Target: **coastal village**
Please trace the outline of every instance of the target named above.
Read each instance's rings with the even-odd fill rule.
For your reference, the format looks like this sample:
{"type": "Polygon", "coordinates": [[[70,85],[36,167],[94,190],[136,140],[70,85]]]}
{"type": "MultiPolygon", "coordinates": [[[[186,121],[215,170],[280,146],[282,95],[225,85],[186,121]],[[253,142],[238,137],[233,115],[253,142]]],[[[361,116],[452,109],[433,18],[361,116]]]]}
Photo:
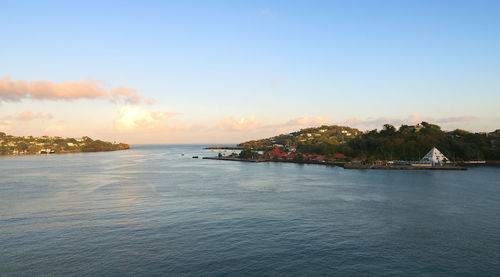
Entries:
{"type": "MultiPolygon", "coordinates": [[[[465,169],[463,165],[482,164],[486,163],[486,158],[490,157],[487,163],[498,163],[500,155],[497,145],[500,138],[500,129],[490,133],[472,133],[462,130],[442,131],[439,126],[424,122],[411,126],[403,125],[398,129],[387,123],[381,131],[374,130],[362,132],[351,127],[332,125],[306,129],[265,139],[248,141],[233,147],[207,147],[213,150],[241,150],[228,154],[220,152],[217,157],[204,157],[208,159],[212,159],[255,162],[279,162],[325,164],[341,166],[347,169],[465,169]],[[441,147],[446,148],[443,153],[441,147]]],[[[86,136],[78,138],[68,138],[43,136],[39,137],[27,136],[14,136],[0,132],[0,155],[18,155],[109,151],[129,149],[129,145],[122,143],[94,140],[86,136]]]]}
{"type": "Polygon", "coordinates": [[[296,153],[295,150],[283,151],[276,145],[271,151],[263,153],[256,152],[249,150],[242,150],[239,154],[233,151],[230,155],[225,155],[219,153],[218,157],[205,157],[205,159],[213,159],[235,161],[266,162],[284,162],[314,164],[325,164],[341,166],[347,169],[437,169],[465,170],[465,167],[459,166],[452,162],[436,148],[434,147],[421,159],[417,161],[403,161],[399,160],[391,161],[377,159],[373,161],[363,160],[355,157],[353,158],[348,157],[341,153],[336,153],[328,156],[316,154],[303,153],[296,153]]]}
{"type": "MultiPolygon", "coordinates": [[[[284,134],[270,138],[245,142],[234,148],[229,147],[225,150],[238,149],[242,152],[227,154],[219,153],[219,157],[207,157],[213,159],[260,162],[281,162],[327,164],[341,166],[347,169],[465,169],[464,165],[475,165],[489,163],[498,163],[500,152],[497,146],[500,139],[500,130],[489,133],[483,132],[473,133],[459,129],[451,131],[444,131],[437,125],[423,122],[415,125],[403,125],[399,128],[386,124],[382,130],[361,131],[348,127],[335,125],[304,129],[288,134],[284,134]]],[[[212,149],[222,149],[216,147],[212,149]]]]}
{"type": "Polygon", "coordinates": [[[46,136],[37,137],[29,136],[18,136],[8,135],[0,131],[0,155],[17,155],[40,154],[68,153],[85,152],[108,151],[128,149],[130,147],[126,144],[114,142],[106,142],[98,140],[94,140],[86,136],[78,138],[64,138],[56,136],[52,137],[46,136]]]}

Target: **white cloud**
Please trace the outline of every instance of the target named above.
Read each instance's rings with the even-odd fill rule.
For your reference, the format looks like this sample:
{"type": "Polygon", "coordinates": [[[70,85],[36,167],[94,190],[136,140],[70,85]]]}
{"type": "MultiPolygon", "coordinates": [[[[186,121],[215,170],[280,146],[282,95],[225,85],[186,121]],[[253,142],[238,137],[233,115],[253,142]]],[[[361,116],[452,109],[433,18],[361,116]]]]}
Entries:
{"type": "Polygon", "coordinates": [[[254,130],[258,128],[261,128],[267,126],[262,122],[258,122],[256,121],[254,116],[253,115],[249,117],[242,117],[238,119],[236,119],[233,117],[228,117],[221,119],[217,127],[218,129],[228,131],[238,131],[238,132],[254,130]]]}
{"type": "Polygon", "coordinates": [[[53,117],[51,113],[44,114],[40,112],[36,113],[34,113],[30,110],[25,110],[16,116],[16,119],[20,121],[31,121],[37,119],[52,119],[53,117]]]}
{"type": "Polygon", "coordinates": [[[126,107],[122,107],[119,112],[118,119],[115,120],[114,125],[114,130],[121,132],[148,131],[161,130],[165,128],[165,120],[175,115],[174,113],[164,112],[158,112],[150,111],[143,109],[126,107]]]}
{"type": "Polygon", "coordinates": [[[253,115],[249,117],[242,117],[237,120],[234,116],[222,118],[218,125],[217,129],[221,130],[230,131],[236,131],[241,132],[259,130],[273,130],[280,133],[292,131],[302,128],[320,126],[325,124],[329,124],[328,118],[324,116],[300,117],[290,119],[290,120],[279,123],[271,123],[265,120],[259,121],[255,119],[253,115]]]}
{"type": "Polygon", "coordinates": [[[142,102],[149,103],[153,100],[146,100],[139,96],[136,90],[119,86],[119,87],[108,91],[100,87],[97,82],[91,80],[79,81],[75,82],[71,81],[56,83],[45,81],[36,81],[30,82],[23,80],[13,81],[8,77],[0,78],[0,101],[4,101],[17,102],[27,98],[43,100],[66,100],[89,99],[106,99],[114,102],[121,101],[130,104],[137,104],[142,102]]]}

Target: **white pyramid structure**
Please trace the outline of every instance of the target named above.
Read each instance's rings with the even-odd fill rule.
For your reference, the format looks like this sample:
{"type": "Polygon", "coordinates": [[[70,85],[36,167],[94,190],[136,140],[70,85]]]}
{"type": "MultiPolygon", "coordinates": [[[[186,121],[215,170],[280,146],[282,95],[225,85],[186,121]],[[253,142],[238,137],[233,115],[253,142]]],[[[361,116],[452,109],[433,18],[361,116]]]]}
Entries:
{"type": "Polygon", "coordinates": [[[449,162],[449,159],[442,154],[437,148],[433,147],[421,160],[421,162],[431,163],[434,167],[434,165],[440,165],[449,162]]]}

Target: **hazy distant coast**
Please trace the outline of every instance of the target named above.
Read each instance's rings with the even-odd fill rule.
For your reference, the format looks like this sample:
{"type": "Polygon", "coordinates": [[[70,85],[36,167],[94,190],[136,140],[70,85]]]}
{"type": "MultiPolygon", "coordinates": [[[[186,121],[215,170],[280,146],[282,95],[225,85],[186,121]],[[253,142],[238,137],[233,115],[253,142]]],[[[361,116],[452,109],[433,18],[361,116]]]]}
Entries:
{"type": "Polygon", "coordinates": [[[42,154],[68,153],[89,152],[114,151],[129,149],[129,145],[124,143],[110,142],[95,140],[85,136],[80,138],[64,138],[56,136],[54,137],[44,136],[40,137],[26,136],[18,136],[8,135],[0,131],[0,155],[19,155],[42,154]]]}

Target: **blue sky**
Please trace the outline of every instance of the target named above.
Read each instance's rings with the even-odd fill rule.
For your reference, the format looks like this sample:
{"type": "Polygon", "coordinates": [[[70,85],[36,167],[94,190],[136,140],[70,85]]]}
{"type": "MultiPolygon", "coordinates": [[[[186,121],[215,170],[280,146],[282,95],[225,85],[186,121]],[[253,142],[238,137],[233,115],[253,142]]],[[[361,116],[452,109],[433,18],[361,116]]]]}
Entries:
{"type": "Polygon", "coordinates": [[[231,142],[271,135],[321,123],[347,124],[362,129],[380,127],[384,121],[397,124],[423,119],[441,124],[446,128],[463,128],[476,131],[498,129],[500,92],[500,2],[495,1],[51,1],[8,1],[2,3],[0,21],[3,31],[0,55],[0,78],[8,77],[10,83],[44,81],[54,83],[93,80],[106,90],[120,86],[136,90],[140,97],[155,100],[151,106],[143,103],[132,105],[100,98],[90,99],[38,99],[29,95],[9,102],[1,96],[10,92],[0,90],[0,127],[14,133],[27,132],[40,133],[55,132],[61,135],[92,135],[103,138],[139,142],[231,142]],[[15,117],[26,110],[52,114],[52,119],[42,118],[18,122],[15,117]],[[128,111],[135,111],[127,128],[117,128],[117,124],[128,111]],[[78,122],[82,128],[71,127],[78,122]]]}

